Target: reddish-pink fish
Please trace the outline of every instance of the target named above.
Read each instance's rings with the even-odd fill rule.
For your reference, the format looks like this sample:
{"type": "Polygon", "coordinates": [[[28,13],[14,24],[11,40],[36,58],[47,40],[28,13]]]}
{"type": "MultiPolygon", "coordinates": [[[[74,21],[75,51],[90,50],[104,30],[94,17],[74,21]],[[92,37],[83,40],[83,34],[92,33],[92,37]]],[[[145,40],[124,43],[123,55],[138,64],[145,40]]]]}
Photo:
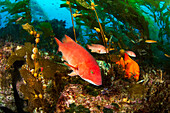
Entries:
{"type": "Polygon", "coordinates": [[[115,49],[113,48],[109,48],[109,49],[102,45],[98,44],[93,44],[89,45],[87,44],[88,49],[90,49],[92,53],[93,52],[101,54],[110,53],[108,52],[115,49]]]}
{"type": "Polygon", "coordinates": [[[132,51],[125,51],[128,55],[132,57],[136,57],[136,54],[132,51]]]}
{"type": "Polygon", "coordinates": [[[98,44],[90,44],[92,45],[87,45],[88,49],[91,49],[91,52],[95,52],[101,54],[103,54],[108,53],[108,49],[105,49],[107,48],[102,45],[98,44]]]}
{"type": "Polygon", "coordinates": [[[71,76],[78,75],[83,79],[86,81],[88,81],[90,83],[99,86],[97,85],[102,85],[102,81],[101,72],[99,67],[96,61],[91,54],[69,37],[66,34],[65,37],[62,41],[63,42],[59,41],[56,37],[55,39],[59,47],[59,49],[58,50],[62,52],[63,58],[64,60],[68,62],[69,63],[64,63],[68,66],[73,70],[69,75],[71,76]]]}
{"type": "Polygon", "coordinates": [[[19,17],[16,21],[16,22],[20,21],[23,17],[19,17]]]}

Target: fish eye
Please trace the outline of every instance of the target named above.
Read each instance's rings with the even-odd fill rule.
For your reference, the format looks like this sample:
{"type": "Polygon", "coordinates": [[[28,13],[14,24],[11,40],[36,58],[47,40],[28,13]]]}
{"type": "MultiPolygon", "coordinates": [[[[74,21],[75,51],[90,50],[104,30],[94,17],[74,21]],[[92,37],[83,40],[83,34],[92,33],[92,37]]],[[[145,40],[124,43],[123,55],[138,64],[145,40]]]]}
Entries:
{"type": "Polygon", "coordinates": [[[94,73],[91,69],[90,73],[91,71],[91,74],[95,74],[94,73]]]}

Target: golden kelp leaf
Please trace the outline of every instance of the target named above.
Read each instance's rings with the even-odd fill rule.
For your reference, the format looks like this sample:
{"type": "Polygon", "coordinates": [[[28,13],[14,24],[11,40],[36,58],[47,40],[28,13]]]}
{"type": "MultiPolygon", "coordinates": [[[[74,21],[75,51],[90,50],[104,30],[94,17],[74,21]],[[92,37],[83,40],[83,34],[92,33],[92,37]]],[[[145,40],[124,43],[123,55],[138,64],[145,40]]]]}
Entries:
{"type": "Polygon", "coordinates": [[[25,46],[28,51],[26,52],[32,52],[32,51],[34,44],[29,43],[31,42],[28,42],[24,43],[25,46]]]}
{"type": "Polygon", "coordinates": [[[43,92],[43,88],[41,87],[43,87],[41,82],[34,82],[34,88],[37,92],[42,94],[43,92]]]}
{"type": "Polygon", "coordinates": [[[42,35],[44,33],[41,31],[37,31],[37,35],[38,34],[42,35]]]}
{"type": "Polygon", "coordinates": [[[20,73],[22,77],[23,77],[25,81],[27,86],[31,89],[34,89],[33,92],[34,90],[40,92],[38,93],[42,93],[42,83],[41,82],[37,82],[35,77],[33,76],[32,76],[31,72],[24,68],[21,68],[20,73]]]}
{"type": "Polygon", "coordinates": [[[20,71],[21,76],[23,77],[27,84],[28,83],[30,82],[29,79],[34,79],[34,78],[30,72],[26,69],[25,68],[21,68],[20,71]]]}
{"type": "Polygon", "coordinates": [[[65,66],[61,64],[57,64],[51,61],[46,59],[43,59],[38,62],[40,62],[40,66],[43,67],[43,75],[45,79],[54,79],[54,77],[55,73],[60,74],[65,74],[68,70],[69,69],[65,66]]]}
{"type": "Polygon", "coordinates": [[[28,65],[30,68],[31,69],[35,68],[34,67],[34,63],[32,59],[31,58],[31,54],[27,53],[27,56],[26,61],[28,65]]]}
{"type": "Polygon", "coordinates": [[[23,47],[22,48],[15,51],[15,55],[19,57],[24,57],[26,54],[26,49],[27,48],[23,47]]]}
{"type": "Polygon", "coordinates": [[[15,61],[21,61],[22,59],[22,61],[26,60],[22,57],[17,56],[15,55],[11,55],[8,59],[7,63],[8,67],[11,67],[15,61]]]}
{"type": "Polygon", "coordinates": [[[84,7],[88,9],[92,8],[91,7],[85,0],[75,0],[84,7]]]}
{"type": "Polygon", "coordinates": [[[28,89],[27,85],[23,84],[20,86],[20,91],[24,94],[24,98],[27,99],[29,99],[31,93],[27,93],[30,92],[35,91],[32,89],[28,89]]]}
{"type": "Polygon", "coordinates": [[[39,62],[34,62],[35,68],[35,72],[37,72],[37,71],[40,67],[39,62]]]}
{"type": "Polygon", "coordinates": [[[39,62],[42,63],[43,70],[43,74],[45,79],[53,79],[54,77],[55,72],[56,73],[57,68],[57,64],[54,63],[48,60],[44,60],[46,59],[43,60],[39,62]]]}
{"type": "Polygon", "coordinates": [[[29,23],[25,23],[27,24],[23,24],[22,27],[24,29],[30,33],[31,31],[35,31],[34,30],[33,26],[29,25],[29,23]]]}

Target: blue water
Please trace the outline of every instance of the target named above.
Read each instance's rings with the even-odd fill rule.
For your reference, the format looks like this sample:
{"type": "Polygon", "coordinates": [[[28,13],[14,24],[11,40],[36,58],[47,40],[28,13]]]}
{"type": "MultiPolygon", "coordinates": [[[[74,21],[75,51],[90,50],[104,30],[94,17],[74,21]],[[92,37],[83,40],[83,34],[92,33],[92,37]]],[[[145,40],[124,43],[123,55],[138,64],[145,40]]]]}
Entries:
{"type": "MultiPolygon", "coordinates": [[[[37,5],[37,8],[42,8],[41,9],[41,10],[41,12],[42,10],[45,15],[46,16],[47,16],[49,20],[56,19],[61,20],[65,20],[66,22],[66,28],[68,28],[72,26],[72,24],[70,12],[68,9],[64,8],[60,8],[60,4],[64,3],[63,1],[59,0],[31,0],[31,5],[33,2],[33,5],[37,5]]],[[[0,21],[1,25],[0,28],[3,27],[5,27],[6,23],[7,22],[3,22],[5,21],[7,16],[9,16],[7,12],[5,13],[0,13],[0,21]]],[[[0,11],[2,8],[3,7],[0,7],[0,11]]],[[[12,2],[16,0],[11,0],[12,2]]],[[[35,14],[33,17],[34,20],[35,16],[34,18],[35,14]]],[[[17,0],[19,1],[21,0],[17,0]]],[[[40,9],[38,9],[39,11],[40,9]]]]}

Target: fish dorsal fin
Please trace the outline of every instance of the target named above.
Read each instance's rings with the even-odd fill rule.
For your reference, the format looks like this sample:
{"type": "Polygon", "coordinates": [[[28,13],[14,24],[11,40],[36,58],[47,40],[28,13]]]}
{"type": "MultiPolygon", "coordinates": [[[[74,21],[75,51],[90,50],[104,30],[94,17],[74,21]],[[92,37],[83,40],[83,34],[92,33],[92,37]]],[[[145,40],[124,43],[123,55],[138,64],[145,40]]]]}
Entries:
{"type": "Polygon", "coordinates": [[[62,42],[55,37],[54,37],[58,45],[60,45],[62,42]]]}
{"type": "Polygon", "coordinates": [[[100,47],[104,45],[96,44],[91,44],[91,46],[96,47],[100,47]]]}
{"type": "Polygon", "coordinates": [[[97,46],[99,44],[91,44],[91,46],[97,46]]]}
{"type": "Polygon", "coordinates": [[[76,42],[74,40],[69,37],[70,36],[65,35],[65,36],[62,40],[63,43],[72,42],[76,42]]]}

